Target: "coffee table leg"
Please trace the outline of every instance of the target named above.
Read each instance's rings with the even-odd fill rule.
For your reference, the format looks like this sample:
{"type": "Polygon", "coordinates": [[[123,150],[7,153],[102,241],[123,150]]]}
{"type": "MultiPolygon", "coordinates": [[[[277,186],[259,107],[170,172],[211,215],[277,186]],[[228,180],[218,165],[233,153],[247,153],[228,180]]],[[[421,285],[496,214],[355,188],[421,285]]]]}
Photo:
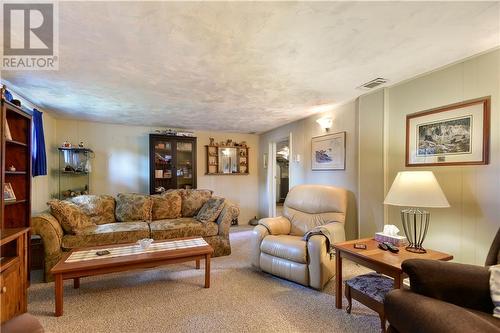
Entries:
{"type": "Polygon", "coordinates": [[[341,253],[338,249],[336,252],[335,259],[336,272],[335,277],[335,304],[337,309],[342,309],[342,262],[341,253]]]}
{"type": "Polygon", "coordinates": [[[74,289],[78,289],[80,286],[80,278],[78,277],[79,278],[75,278],[74,277],[73,282],[74,289]]]}
{"type": "Polygon", "coordinates": [[[200,259],[196,259],[196,269],[200,269],[200,259]]]}
{"type": "Polygon", "coordinates": [[[62,274],[56,274],[55,277],[55,316],[57,317],[62,316],[63,312],[63,281],[62,274]]]}
{"type": "Polygon", "coordinates": [[[210,254],[206,254],[208,255],[205,255],[205,288],[209,288],[210,286],[210,254]]]}

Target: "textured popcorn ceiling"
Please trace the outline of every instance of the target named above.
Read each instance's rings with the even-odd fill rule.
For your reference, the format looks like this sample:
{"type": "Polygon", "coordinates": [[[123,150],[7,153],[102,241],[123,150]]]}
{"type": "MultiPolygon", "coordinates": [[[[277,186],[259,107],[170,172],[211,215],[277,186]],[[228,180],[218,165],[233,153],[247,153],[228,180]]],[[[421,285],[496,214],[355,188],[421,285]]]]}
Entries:
{"type": "Polygon", "coordinates": [[[2,77],[17,91],[43,108],[54,111],[58,116],[114,123],[180,127],[196,129],[247,132],[262,132],[329,108],[313,106],[345,102],[363,93],[357,86],[376,77],[385,77],[394,83],[492,48],[500,44],[498,2],[353,3],[349,2],[312,3],[226,2],[199,3],[187,2],[108,2],[104,3],[62,2],[60,6],[60,67],[58,71],[2,72],[2,77]]]}

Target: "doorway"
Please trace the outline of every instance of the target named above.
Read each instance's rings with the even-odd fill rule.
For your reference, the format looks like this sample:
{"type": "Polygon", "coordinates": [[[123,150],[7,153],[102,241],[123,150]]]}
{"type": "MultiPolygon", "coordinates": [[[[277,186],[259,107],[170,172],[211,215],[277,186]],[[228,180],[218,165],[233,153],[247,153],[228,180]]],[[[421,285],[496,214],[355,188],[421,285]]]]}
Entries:
{"type": "Polygon", "coordinates": [[[275,169],[275,194],[274,201],[276,216],[281,216],[283,212],[283,204],[285,200],[287,194],[289,190],[289,169],[290,149],[290,145],[289,138],[282,141],[276,142],[275,169]]]}

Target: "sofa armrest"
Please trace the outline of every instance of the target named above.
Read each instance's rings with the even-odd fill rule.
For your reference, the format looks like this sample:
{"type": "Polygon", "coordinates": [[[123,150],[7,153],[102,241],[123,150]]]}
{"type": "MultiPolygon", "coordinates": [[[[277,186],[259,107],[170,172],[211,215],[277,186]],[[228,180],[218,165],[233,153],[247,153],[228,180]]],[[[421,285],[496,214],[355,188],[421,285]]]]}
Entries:
{"type": "Polygon", "coordinates": [[[231,201],[226,199],[224,203],[224,207],[216,221],[218,225],[218,235],[228,238],[229,236],[229,231],[231,224],[231,222],[239,216],[240,211],[237,205],[231,201]]]}
{"type": "MultiPolygon", "coordinates": [[[[345,231],[344,224],[339,222],[332,222],[323,225],[320,227],[326,228],[329,232],[332,238],[332,241],[335,245],[335,243],[344,242],[345,240],[345,231]]],[[[332,245],[334,244],[329,244],[332,245]]]]}
{"type": "Polygon", "coordinates": [[[49,213],[43,213],[32,217],[31,222],[32,226],[31,230],[32,234],[39,235],[43,241],[45,266],[45,281],[51,281],[53,278],[49,270],[59,261],[62,256],[62,250],[61,246],[64,233],[62,227],[54,216],[49,213]]]}
{"type": "Polygon", "coordinates": [[[258,223],[266,228],[269,232],[269,234],[274,235],[286,235],[290,234],[291,228],[291,222],[286,218],[282,216],[278,216],[280,217],[266,218],[260,219],[258,223]]]}
{"type": "Polygon", "coordinates": [[[412,291],[422,295],[430,297],[461,306],[485,312],[492,313],[494,306],[490,296],[489,281],[490,273],[486,267],[439,261],[435,260],[415,259],[410,259],[402,262],[402,268],[404,272],[408,274],[412,291]]]}
{"type": "Polygon", "coordinates": [[[472,312],[464,308],[445,302],[404,290],[393,290],[386,295],[384,302],[384,309],[385,315],[392,328],[403,333],[433,333],[452,332],[456,333],[493,332],[499,332],[500,330],[494,323],[496,319],[490,314],[485,314],[490,317],[483,318],[472,312]]]}

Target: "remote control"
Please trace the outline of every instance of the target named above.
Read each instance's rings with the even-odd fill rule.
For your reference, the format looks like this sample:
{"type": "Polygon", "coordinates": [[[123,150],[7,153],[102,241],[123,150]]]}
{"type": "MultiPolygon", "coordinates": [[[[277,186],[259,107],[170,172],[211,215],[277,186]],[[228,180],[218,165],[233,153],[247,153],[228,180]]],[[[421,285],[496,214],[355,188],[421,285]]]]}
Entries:
{"type": "Polygon", "coordinates": [[[385,243],[379,243],[378,246],[379,248],[385,251],[387,251],[389,249],[385,243]]]}
{"type": "Polygon", "coordinates": [[[387,242],[382,243],[385,244],[387,246],[388,250],[392,252],[393,253],[397,253],[399,252],[399,248],[395,246],[391,243],[387,242]]]}

